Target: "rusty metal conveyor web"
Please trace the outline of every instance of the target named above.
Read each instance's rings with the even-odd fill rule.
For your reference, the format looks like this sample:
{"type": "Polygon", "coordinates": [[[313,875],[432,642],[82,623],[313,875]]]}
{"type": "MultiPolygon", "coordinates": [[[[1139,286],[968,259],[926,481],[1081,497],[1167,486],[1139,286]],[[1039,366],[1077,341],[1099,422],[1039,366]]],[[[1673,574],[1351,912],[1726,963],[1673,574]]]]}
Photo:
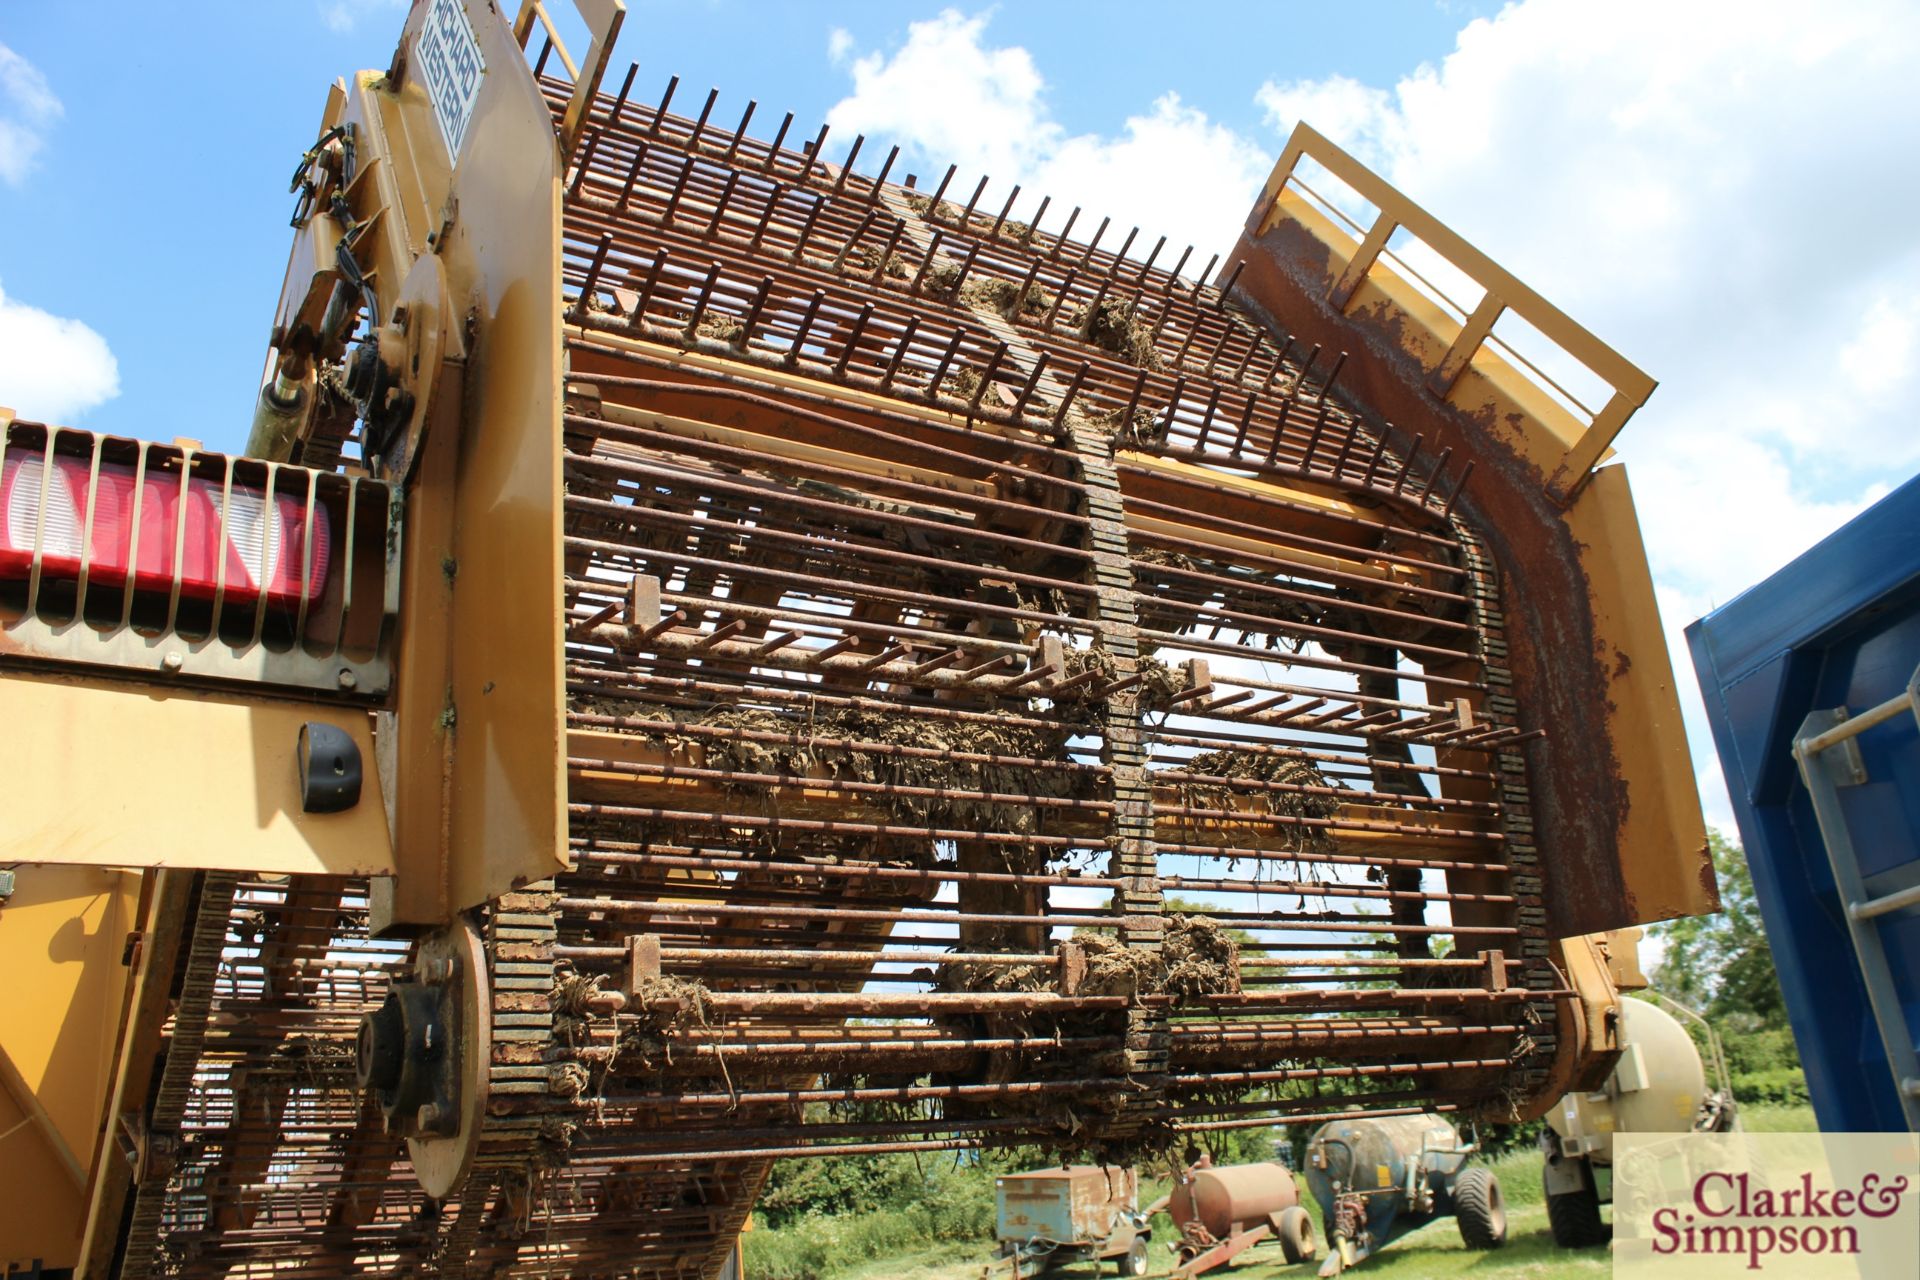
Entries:
{"type": "MultiPolygon", "coordinates": [[[[367,939],[365,885],[312,879],[212,886],[195,929],[206,990],[179,1001],[166,1084],[188,1136],[169,1175],[138,1200],[159,1238],[152,1274],[231,1276],[443,1269],[446,1274],[711,1275],[775,1157],[1016,1144],[1111,1161],[1164,1153],[1190,1131],[1430,1109],[1496,1116],[1544,1080],[1562,991],[1547,946],[1497,582],[1479,536],[1454,507],[1467,475],[1443,455],[1392,452],[1337,398],[1333,355],[1277,339],[1209,283],[1088,244],[941,184],[933,195],[824,162],[824,138],[801,149],[636,101],[598,97],[565,184],[567,743],[573,871],[497,902],[482,924],[495,981],[489,1143],[462,1195],[435,1205],[405,1176],[404,1149],[353,1089],[351,1036],[407,945],[367,939]]],[[[546,82],[557,113],[571,86],[546,82]]]]}

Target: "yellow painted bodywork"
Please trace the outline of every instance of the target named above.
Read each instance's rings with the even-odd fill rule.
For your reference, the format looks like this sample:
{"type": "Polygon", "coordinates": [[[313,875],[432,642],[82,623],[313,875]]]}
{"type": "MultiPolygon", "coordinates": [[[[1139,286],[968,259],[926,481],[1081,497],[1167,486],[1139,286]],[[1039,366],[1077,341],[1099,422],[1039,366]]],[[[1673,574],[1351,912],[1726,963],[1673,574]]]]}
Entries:
{"type": "Polygon", "coordinates": [[[264,873],[391,874],[394,863],[384,821],[367,714],[350,708],[242,698],[185,690],[168,694],[73,679],[34,679],[12,674],[0,681],[0,724],[30,728],[0,735],[0,776],[7,778],[6,818],[0,825],[0,862],[83,864],[104,867],[216,867],[264,873]],[[334,815],[302,812],[296,758],[298,730],[307,721],[324,721],[354,735],[364,767],[362,799],[356,807],[334,815]]]}
{"type": "Polygon", "coordinates": [[[93,867],[17,867],[14,893],[0,908],[0,1028],[0,1178],[0,1265],[41,1259],[49,1267],[70,1267],[77,1261],[93,1164],[111,1079],[127,970],[120,964],[129,931],[135,928],[141,878],[138,873],[93,867]]]}

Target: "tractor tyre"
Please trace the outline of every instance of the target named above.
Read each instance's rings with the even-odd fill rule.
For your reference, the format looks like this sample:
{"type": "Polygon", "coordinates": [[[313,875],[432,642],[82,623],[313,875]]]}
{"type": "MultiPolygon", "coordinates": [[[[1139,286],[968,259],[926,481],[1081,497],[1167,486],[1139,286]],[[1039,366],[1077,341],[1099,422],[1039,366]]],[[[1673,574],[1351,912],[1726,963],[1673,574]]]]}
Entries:
{"type": "Polygon", "coordinates": [[[1503,1197],[1496,1177],[1488,1169],[1475,1167],[1467,1170],[1456,1183],[1454,1194],[1455,1214],[1463,1242],[1471,1249],[1493,1249],[1504,1243],[1508,1231],[1503,1197]]]}

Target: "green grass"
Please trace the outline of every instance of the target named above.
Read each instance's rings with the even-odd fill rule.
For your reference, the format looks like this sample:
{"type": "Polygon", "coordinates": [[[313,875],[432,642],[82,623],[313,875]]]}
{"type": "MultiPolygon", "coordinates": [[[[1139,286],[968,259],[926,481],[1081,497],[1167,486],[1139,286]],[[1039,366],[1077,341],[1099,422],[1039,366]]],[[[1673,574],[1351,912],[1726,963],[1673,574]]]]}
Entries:
{"type": "MultiPolygon", "coordinates": [[[[748,1280],[978,1280],[994,1253],[990,1212],[982,1224],[982,1207],[948,1183],[927,1202],[865,1213],[805,1218],[780,1230],[756,1229],[745,1238],[748,1280]]],[[[1354,1275],[1399,1280],[1473,1276],[1473,1280],[1574,1280],[1611,1275],[1611,1256],[1605,1249],[1563,1250],[1553,1243],[1543,1202],[1539,1151],[1529,1146],[1493,1159],[1489,1165],[1499,1179],[1508,1208],[1509,1238],[1501,1249],[1483,1253],[1465,1249],[1454,1221],[1444,1217],[1392,1242],[1354,1275]]],[[[1210,1274],[1240,1280],[1302,1280],[1316,1273],[1317,1264],[1287,1267],[1271,1243],[1244,1254],[1239,1264],[1210,1274]]],[[[1810,1106],[1743,1107],[1742,1123],[1751,1132],[1806,1132],[1816,1128],[1810,1106]]],[[[1172,1269],[1171,1230],[1164,1215],[1157,1217],[1149,1262],[1154,1275],[1172,1269]]],[[[1113,1277],[1111,1263],[1097,1269],[1087,1264],[1061,1270],[1060,1277],[1113,1277]]],[[[1164,1189],[1164,1182],[1151,1181],[1140,1188],[1143,1204],[1164,1189]]]]}

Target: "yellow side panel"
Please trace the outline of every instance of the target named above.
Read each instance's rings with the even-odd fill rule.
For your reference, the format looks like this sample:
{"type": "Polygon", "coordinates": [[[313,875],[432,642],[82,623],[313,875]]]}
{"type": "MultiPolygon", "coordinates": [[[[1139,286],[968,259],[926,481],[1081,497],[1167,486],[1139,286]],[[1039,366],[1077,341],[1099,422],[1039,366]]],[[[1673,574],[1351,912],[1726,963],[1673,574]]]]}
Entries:
{"type": "Polygon", "coordinates": [[[13,895],[0,909],[0,1067],[0,1265],[42,1259],[50,1268],[74,1265],[86,1206],[86,1184],[109,1088],[126,971],[120,963],[138,904],[140,875],[91,867],[20,867],[13,895]]]}
{"type": "Polygon", "coordinates": [[[66,680],[0,679],[0,772],[8,793],[0,824],[0,863],[33,862],[104,866],[214,868],[272,873],[391,874],[393,863],[366,713],[342,708],[260,701],[247,703],[186,691],[173,696],[66,680]],[[353,735],[361,750],[364,782],[359,805],[340,814],[303,813],[296,764],[298,731],[306,721],[326,721],[353,735]]]}

